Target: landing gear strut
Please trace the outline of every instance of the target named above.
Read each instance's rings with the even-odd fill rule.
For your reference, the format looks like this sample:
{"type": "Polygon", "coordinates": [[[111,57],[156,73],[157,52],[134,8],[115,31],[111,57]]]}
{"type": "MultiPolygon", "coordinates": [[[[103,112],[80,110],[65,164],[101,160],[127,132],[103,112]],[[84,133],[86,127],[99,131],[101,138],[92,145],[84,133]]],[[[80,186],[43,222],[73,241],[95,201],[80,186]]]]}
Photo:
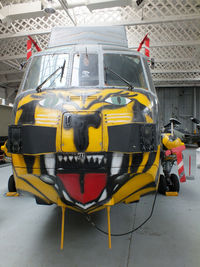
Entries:
{"type": "Polygon", "coordinates": [[[166,192],[176,192],[178,193],[180,189],[180,185],[178,176],[175,174],[170,174],[172,168],[176,160],[172,158],[171,160],[163,160],[162,163],[163,171],[164,175],[161,174],[158,188],[158,192],[161,194],[166,195],[166,192]]]}
{"type": "Polygon", "coordinates": [[[161,174],[160,176],[160,180],[158,190],[159,193],[165,195],[167,191],[168,192],[176,192],[178,193],[180,189],[180,185],[179,180],[177,175],[172,173],[169,177],[165,177],[165,176],[161,174]]]}
{"type": "Polygon", "coordinates": [[[16,192],[16,187],[14,177],[12,174],[9,178],[8,185],[8,191],[11,192],[16,192]]]}

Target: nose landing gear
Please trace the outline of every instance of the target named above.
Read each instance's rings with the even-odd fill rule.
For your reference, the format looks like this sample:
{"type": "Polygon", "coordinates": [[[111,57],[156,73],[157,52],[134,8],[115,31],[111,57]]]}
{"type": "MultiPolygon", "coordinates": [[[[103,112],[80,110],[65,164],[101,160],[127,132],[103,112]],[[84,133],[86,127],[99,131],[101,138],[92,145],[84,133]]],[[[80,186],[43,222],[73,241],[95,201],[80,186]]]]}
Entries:
{"type": "Polygon", "coordinates": [[[14,177],[12,174],[9,178],[8,185],[8,193],[7,191],[6,196],[11,197],[15,197],[19,196],[19,194],[16,189],[16,185],[15,182],[14,177]]]}
{"type": "Polygon", "coordinates": [[[180,186],[179,179],[177,175],[173,173],[171,173],[172,168],[174,164],[177,160],[177,158],[175,154],[171,154],[170,156],[163,155],[163,156],[161,159],[161,163],[163,170],[164,175],[162,174],[160,175],[160,179],[158,188],[158,192],[161,194],[166,195],[176,195],[174,194],[169,194],[172,192],[176,192],[177,194],[176,193],[177,196],[180,189],[180,186]]]}
{"type": "MultiPolygon", "coordinates": [[[[178,193],[180,189],[180,185],[179,180],[177,175],[172,173],[172,174],[167,176],[167,177],[161,174],[160,177],[159,185],[158,188],[158,192],[161,194],[166,195],[166,193],[172,192],[176,192],[178,193]]],[[[169,195],[168,193],[167,195],[169,195]]]]}

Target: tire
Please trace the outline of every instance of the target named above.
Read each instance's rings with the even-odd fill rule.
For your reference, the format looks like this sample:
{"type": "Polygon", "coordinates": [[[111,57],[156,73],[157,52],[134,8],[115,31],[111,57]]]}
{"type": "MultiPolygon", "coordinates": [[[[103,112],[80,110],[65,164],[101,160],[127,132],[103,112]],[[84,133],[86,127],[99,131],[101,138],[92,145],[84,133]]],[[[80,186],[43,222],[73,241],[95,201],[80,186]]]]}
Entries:
{"type": "Polygon", "coordinates": [[[198,147],[200,147],[200,141],[197,142],[198,147]]]}
{"type": "Polygon", "coordinates": [[[8,191],[11,192],[16,192],[16,187],[14,177],[12,174],[9,178],[8,185],[8,191]]]}
{"type": "Polygon", "coordinates": [[[179,192],[180,190],[180,185],[178,176],[174,174],[172,174],[171,173],[170,178],[172,184],[169,186],[169,190],[172,192],[179,192]]]}
{"type": "Polygon", "coordinates": [[[160,177],[158,188],[158,192],[161,194],[165,195],[165,194],[167,190],[167,183],[164,175],[161,174],[160,177]]]}

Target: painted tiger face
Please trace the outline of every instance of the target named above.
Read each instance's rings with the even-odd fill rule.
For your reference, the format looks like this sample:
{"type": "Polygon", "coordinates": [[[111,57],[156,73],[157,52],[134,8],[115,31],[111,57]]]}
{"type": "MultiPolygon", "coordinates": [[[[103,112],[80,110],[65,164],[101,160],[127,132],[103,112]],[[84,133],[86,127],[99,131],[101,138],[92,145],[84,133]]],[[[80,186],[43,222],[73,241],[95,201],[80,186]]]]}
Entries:
{"type": "MultiPolygon", "coordinates": [[[[101,205],[107,201],[117,192],[140,171],[140,173],[147,172],[156,159],[158,142],[157,142],[155,121],[154,116],[155,102],[148,92],[122,90],[118,89],[75,89],[68,91],[61,90],[30,94],[17,101],[15,124],[22,127],[23,142],[21,150],[28,174],[53,187],[63,202],[70,206],[74,206],[86,210],[101,205]],[[139,168],[143,161],[146,166],[139,168]]],[[[20,168],[16,168],[16,176],[20,177],[20,168]]],[[[43,191],[42,197],[52,199],[43,191]]],[[[123,193],[119,195],[123,199],[123,193]]],[[[15,157],[13,163],[15,167],[15,157]]]]}

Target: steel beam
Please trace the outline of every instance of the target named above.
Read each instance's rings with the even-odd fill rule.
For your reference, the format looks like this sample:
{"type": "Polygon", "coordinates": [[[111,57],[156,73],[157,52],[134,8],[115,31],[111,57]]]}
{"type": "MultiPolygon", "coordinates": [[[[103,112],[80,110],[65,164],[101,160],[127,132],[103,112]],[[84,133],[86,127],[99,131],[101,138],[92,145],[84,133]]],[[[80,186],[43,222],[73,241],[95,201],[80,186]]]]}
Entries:
{"type": "Polygon", "coordinates": [[[189,58],[156,58],[155,60],[155,64],[158,63],[171,63],[186,62],[197,62],[195,61],[199,62],[199,58],[197,57],[193,57],[189,58]]]}
{"type": "Polygon", "coordinates": [[[24,37],[28,36],[29,35],[33,36],[35,35],[39,35],[46,34],[51,32],[52,27],[51,27],[47,29],[34,30],[22,31],[14,33],[12,33],[0,34],[0,40],[11,38],[24,37]]]}
{"type": "MultiPolygon", "coordinates": [[[[172,47],[177,46],[181,47],[190,46],[200,46],[200,40],[191,40],[187,41],[181,41],[165,42],[166,43],[162,42],[152,43],[150,45],[150,50],[151,48],[168,47],[172,47]]],[[[137,49],[138,47],[138,45],[134,45],[136,46],[131,46],[128,48],[133,49],[137,49]]]]}
{"type": "Polygon", "coordinates": [[[183,82],[188,82],[186,81],[191,82],[189,81],[193,82],[197,82],[195,81],[199,82],[200,85],[200,81],[199,77],[195,78],[183,78],[185,79],[181,78],[169,78],[171,79],[167,78],[157,78],[159,79],[155,78],[152,80],[155,82],[161,82],[165,81],[164,82],[168,81],[170,83],[175,81],[176,82],[180,82],[178,81],[183,82]]]}
{"type": "Polygon", "coordinates": [[[5,85],[11,83],[20,83],[21,81],[21,79],[16,79],[14,80],[9,80],[1,82],[0,81],[0,86],[3,85],[5,85]]]}
{"type": "Polygon", "coordinates": [[[22,59],[26,58],[28,56],[25,54],[18,54],[20,55],[6,56],[0,57],[0,61],[5,61],[9,60],[22,59]]]}
{"type": "Polygon", "coordinates": [[[0,71],[0,75],[4,75],[15,74],[20,74],[24,72],[24,70],[16,70],[12,69],[14,70],[0,71]]]}
{"type": "Polygon", "coordinates": [[[44,16],[44,11],[42,10],[41,1],[35,1],[37,2],[26,3],[12,4],[5,6],[0,9],[0,17],[1,21],[7,23],[5,22],[12,23],[10,22],[16,19],[21,19],[25,18],[26,19],[32,17],[44,16]]]}
{"type": "Polygon", "coordinates": [[[182,87],[200,87],[200,82],[199,84],[195,83],[187,83],[189,84],[185,83],[173,84],[165,83],[167,84],[155,84],[155,87],[158,88],[167,88],[182,87]]]}
{"type": "MultiPolygon", "coordinates": [[[[93,24],[93,26],[107,26],[116,25],[114,26],[120,25],[129,26],[144,25],[149,24],[147,25],[154,24],[169,23],[176,22],[189,21],[196,20],[200,20],[200,15],[198,14],[194,14],[192,15],[186,15],[180,16],[182,15],[163,17],[165,18],[145,19],[136,20],[126,21],[121,20],[123,21],[121,23],[117,22],[115,22],[107,23],[109,22],[101,23],[96,22],[98,23],[93,24]]],[[[30,35],[37,35],[50,33],[52,28],[51,25],[48,29],[34,30],[25,31],[21,32],[12,33],[0,34],[0,38],[1,40],[3,39],[20,37],[24,37],[30,35]]],[[[85,25],[80,24],[76,26],[86,26],[89,24],[83,24],[85,25]]]]}
{"type": "Polygon", "coordinates": [[[194,14],[192,15],[186,15],[168,16],[160,18],[143,19],[139,20],[124,22],[123,25],[128,26],[144,25],[149,24],[155,24],[168,23],[181,22],[185,21],[200,20],[200,14],[194,14]]]}
{"type": "Polygon", "coordinates": [[[200,73],[200,67],[199,69],[195,69],[181,70],[170,69],[172,70],[169,69],[165,70],[155,70],[157,69],[151,70],[151,73],[155,74],[159,74],[172,73],[180,73],[178,74],[185,73],[200,73]]]}

